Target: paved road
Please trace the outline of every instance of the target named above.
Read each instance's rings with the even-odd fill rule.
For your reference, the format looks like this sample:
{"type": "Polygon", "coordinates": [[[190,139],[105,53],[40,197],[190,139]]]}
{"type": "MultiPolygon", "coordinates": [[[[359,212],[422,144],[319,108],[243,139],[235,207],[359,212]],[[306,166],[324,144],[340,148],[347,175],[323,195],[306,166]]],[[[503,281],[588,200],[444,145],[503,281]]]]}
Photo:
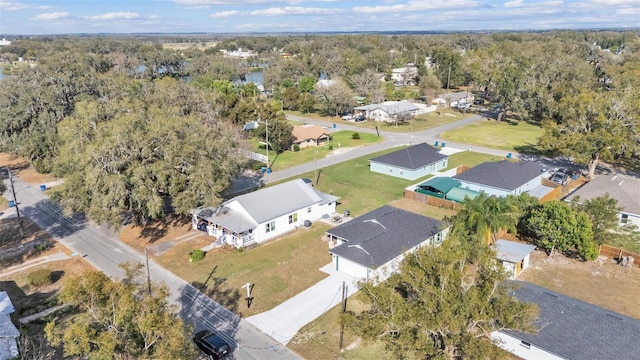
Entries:
{"type": "MultiPolygon", "coordinates": [[[[146,257],[134,249],[119,241],[116,234],[107,227],[96,225],[81,215],[65,216],[58,205],[48,200],[45,192],[40,191],[38,187],[32,187],[14,176],[14,182],[21,214],[29,218],[58,241],[74,252],[75,256],[82,257],[97,269],[114,278],[120,279],[125,275],[118,265],[124,262],[133,262],[144,263],[146,257]]],[[[235,359],[259,360],[264,359],[301,359],[298,355],[257,329],[257,328],[221,306],[169,271],[150,260],[150,270],[152,281],[165,282],[171,291],[171,299],[181,307],[180,314],[186,323],[193,325],[198,330],[203,328],[220,329],[228,341],[237,348],[233,355],[235,359]]],[[[9,186],[8,179],[4,183],[9,186]]],[[[5,196],[9,197],[8,191],[5,196]]]]}

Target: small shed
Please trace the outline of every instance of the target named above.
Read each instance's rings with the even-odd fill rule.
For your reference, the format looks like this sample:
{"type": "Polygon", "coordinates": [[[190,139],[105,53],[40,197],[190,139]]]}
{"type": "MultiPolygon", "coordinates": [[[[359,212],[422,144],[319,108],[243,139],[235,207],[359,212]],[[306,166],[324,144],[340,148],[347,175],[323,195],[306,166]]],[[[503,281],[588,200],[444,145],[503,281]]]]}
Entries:
{"type": "Polygon", "coordinates": [[[498,260],[502,263],[504,267],[510,275],[510,279],[514,280],[522,271],[529,267],[530,253],[534,251],[536,247],[533,245],[500,239],[496,241],[493,245],[496,251],[498,260]]]}

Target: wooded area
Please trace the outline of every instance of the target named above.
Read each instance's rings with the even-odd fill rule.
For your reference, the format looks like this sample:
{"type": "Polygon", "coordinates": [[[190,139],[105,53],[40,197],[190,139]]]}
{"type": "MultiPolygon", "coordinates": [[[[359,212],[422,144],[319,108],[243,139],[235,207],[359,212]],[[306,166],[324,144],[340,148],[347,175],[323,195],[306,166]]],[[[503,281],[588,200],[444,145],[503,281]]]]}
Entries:
{"type": "MultiPolygon", "coordinates": [[[[366,97],[365,103],[387,100],[429,98],[462,87],[499,104],[522,120],[541,123],[546,130],[538,147],[551,153],[569,155],[577,163],[588,164],[592,176],[599,161],[637,159],[640,135],[638,116],[640,112],[640,38],[637,32],[560,31],[539,33],[460,34],[409,36],[363,35],[244,37],[219,39],[214,47],[177,50],[162,48],[167,37],[78,38],[48,37],[18,40],[0,50],[0,59],[6,76],[0,83],[0,149],[26,157],[39,171],[52,172],[66,181],[52,193],[70,211],[83,211],[95,220],[118,226],[127,219],[142,224],[173,211],[184,214],[193,207],[217,205],[231,178],[247,163],[236,149],[248,149],[241,126],[248,121],[260,120],[274,126],[271,146],[283,149],[289,139],[279,110],[315,111],[327,115],[338,115],[356,106],[354,95],[366,97]],[[397,86],[391,78],[392,69],[415,63],[418,72],[415,86],[397,86]],[[264,92],[255,84],[240,81],[258,67],[264,70],[264,92]],[[223,56],[220,49],[235,50],[239,48],[253,50],[259,56],[245,59],[223,56]],[[329,86],[316,86],[318,78],[333,80],[329,86]]],[[[178,41],[193,41],[186,36],[178,41]]]]}

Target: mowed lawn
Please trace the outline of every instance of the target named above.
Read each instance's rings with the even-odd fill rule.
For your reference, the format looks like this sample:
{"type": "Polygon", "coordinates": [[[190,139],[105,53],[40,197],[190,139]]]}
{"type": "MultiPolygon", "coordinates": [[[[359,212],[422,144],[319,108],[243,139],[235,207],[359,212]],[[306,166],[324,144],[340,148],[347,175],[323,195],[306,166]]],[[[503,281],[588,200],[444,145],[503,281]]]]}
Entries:
{"type": "Polygon", "coordinates": [[[538,125],[525,122],[500,122],[493,120],[484,120],[448,131],[440,134],[441,139],[449,141],[510,151],[532,153],[537,152],[537,143],[538,139],[543,133],[543,129],[538,125]]]}
{"type": "Polygon", "coordinates": [[[464,114],[452,109],[444,109],[441,116],[439,111],[419,115],[405,123],[397,124],[393,123],[370,121],[357,122],[341,120],[341,117],[331,117],[323,116],[313,113],[304,114],[299,112],[286,112],[289,114],[297,116],[306,117],[327,122],[327,126],[331,126],[335,123],[339,129],[340,124],[346,124],[363,128],[374,129],[378,126],[379,130],[394,132],[415,132],[430,129],[442,125],[461,120],[468,117],[477,115],[473,113],[468,113],[464,114]]]}
{"type": "MultiPolygon", "coordinates": [[[[363,133],[359,133],[360,139],[352,139],[353,131],[344,130],[331,133],[332,138],[329,142],[317,147],[311,147],[303,148],[298,151],[287,150],[277,155],[274,151],[269,151],[269,161],[273,170],[280,170],[306,163],[314,161],[314,159],[322,159],[331,153],[330,146],[334,149],[365,146],[382,141],[382,139],[373,134],[363,133]]],[[[255,137],[252,141],[253,151],[261,154],[266,155],[265,145],[259,143],[255,137]]]]}
{"type": "Polygon", "coordinates": [[[331,262],[331,257],[328,251],[328,243],[321,239],[330,226],[321,222],[315,222],[310,229],[302,228],[286,236],[259,246],[242,251],[218,248],[207,253],[204,260],[193,263],[189,262],[189,253],[208,244],[205,239],[201,238],[180,243],[155,259],[164,266],[230,310],[242,316],[248,316],[269,310],[328,276],[317,269],[331,262]],[[254,299],[249,309],[246,305],[246,290],[240,287],[248,282],[254,284],[252,295],[254,299]]]}

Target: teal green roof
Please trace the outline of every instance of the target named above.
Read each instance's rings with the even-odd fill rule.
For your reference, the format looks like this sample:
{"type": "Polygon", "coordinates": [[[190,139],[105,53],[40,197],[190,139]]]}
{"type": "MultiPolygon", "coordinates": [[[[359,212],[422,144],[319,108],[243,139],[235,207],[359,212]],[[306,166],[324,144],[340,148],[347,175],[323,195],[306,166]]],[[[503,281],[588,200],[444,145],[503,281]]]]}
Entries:
{"type": "Polygon", "coordinates": [[[417,186],[420,188],[426,188],[430,187],[435,189],[443,193],[448,193],[452,189],[462,185],[459,181],[458,181],[448,177],[434,177],[417,186]]]}
{"type": "Polygon", "coordinates": [[[446,199],[462,203],[466,197],[473,199],[479,195],[480,195],[480,192],[475,191],[467,189],[456,187],[449,190],[446,194],[446,199]]]}

